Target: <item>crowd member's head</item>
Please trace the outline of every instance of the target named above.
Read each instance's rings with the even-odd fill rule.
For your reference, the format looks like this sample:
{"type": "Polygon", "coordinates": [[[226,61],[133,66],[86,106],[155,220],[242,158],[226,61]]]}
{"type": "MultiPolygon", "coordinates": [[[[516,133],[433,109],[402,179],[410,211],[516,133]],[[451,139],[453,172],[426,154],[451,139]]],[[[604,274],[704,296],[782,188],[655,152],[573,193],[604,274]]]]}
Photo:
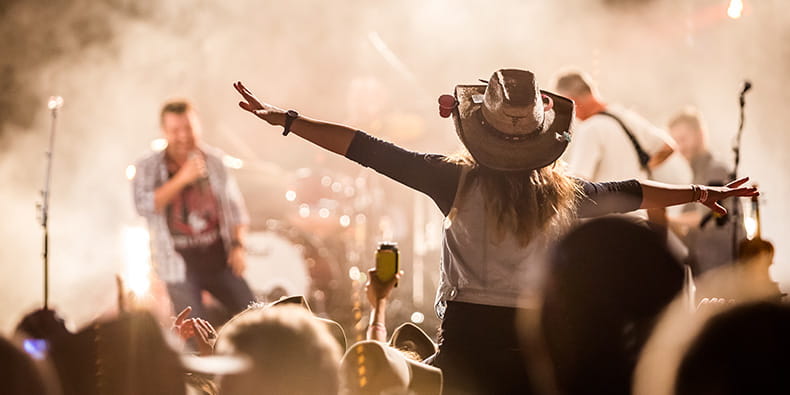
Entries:
{"type": "Polygon", "coordinates": [[[169,156],[177,161],[181,161],[189,156],[189,154],[196,149],[200,142],[201,132],[201,125],[193,104],[186,100],[180,99],[166,102],[163,106],[160,113],[160,126],[168,145],[166,149],[169,156]]]}
{"type": "Polygon", "coordinates": [[[96,325],[89,330],[93,337],[95,350],[96,386],[99,394],[109,393],[121,395],[146,394],[185,394],[185,387],[183,376],[183,369],[178,355],[165,340],[162,329],[151,314],[144,312],[125,313],[111,322],[96,325]]]}
{"type": "Polygon", "coordinates": [[[219,383],[222,393],[228,395],[267,394],[308,394],[312,395],[337,394],[339,387],[338,367],[341,354],[340,347],[325,325],[315,319],[304,307],[285,305],[258,309],[251,309],[239,314],[223,328],[221,336],[217,344],[217,350],[219,354],[243,356],[251,361],[251,367],[243,372],[222,377],[219,383]]]}
{"type": "Polygon", "coordinates": [[[576,109],[576,117],[582,120],[585,120],[601,110],[602,101],[595,85],[591,77],[586,73],[576,70],[567,70],[559,73],[555,78],[554,88],[557,93],[574,101],[576,109]]]}
{"type": "Polygon", "coordinates": [[[771,394],[790,393],[790,377],[787,373],[790,369],[790,306],[768,302],[756,302],[735,307],[711,318],[690,346],[680,365],[675,388],[678,395],[692,394],[696,395],[759,394],[771,394]]]}
{"type": "Polygon", "coordinates": [[[162,329],[148,312],[130,312],[121,315],[111,321],[96,323],[78,332],[65,341],[53,344],[51,355],[57,370],[64,395],[77,394],[81,395],[102,394],[131,395],[136,394],[185,394],[185,387],[183,376],[184,371],[178,355],[166,341],[162,329]]]}
{"type": "Polygon", "coordinates": [[[440,369],[419,362],[409,358],[407,354],[378,341],[367,340],[354,344],[343,357],[341,364],[341,371],[343,390],[344,395],[367,395],[380,394],[403,395],[434,395],[441,394],[442,386],[442,374],[440,369]]]}
{"type": "Polygon", "coordinates": [[[454,161],[470,169],[462,190],[464,199],[470,189],[477,185],[483,196],[485,212],[496,233],[495,238],[500,240],[512,236],[524,247],[532,240],[543,235],[554,235],[565,230],[572,220],[577,196],[577,185],[571,178],[566,176],[562,167],[553,165],[567,147],[572,133],[573,104],[568,98],[540,89],[532,72],[514,69],[503,69],[495,72],[486,85],[457,85],[455,93],[457,102],[453,114],[457,132],[467,151],[453,157],[454,161]]]}
{"type": "Polygon", "coordinates": [[[682,266],[668,250],[664,238],[647,227],[619,217],[605,217],[585,223],[572,231],[556,245],[546,289],[542,317],[542,327],[554,365],[558,386],[569,393],[629,393],[632,373],[642,346],[647,339],[658,315],[682,289],[684,277],[682,266]]]}
{"type": "Polygon", "coordinates": [[[45,384],[44,377],[39,370],[34,362],[29,355],[6,339],[0,336],[0,358],[2,369],[0,369],[0,392],[9,395],[48,394],[50,390],[45,384]]]}
{"type": "Polygon", "coordinates": [[[418,326],[409,322],[402,324],[393,331],[389,343],[390,346],[404,352],[411,353],[421,362],[433,356],[438,351],[438,347],[428,335],[418,326]]]}
{"type": "Polygon", "coordinates": [[[680,153],[688,160],[692,160],[695,156],[708,151],[708,135],[707,128],[701,114],[695,108],[686,108],[673,116],[668,123],[669,131],[672,137],[676,142],[680,153]]]}

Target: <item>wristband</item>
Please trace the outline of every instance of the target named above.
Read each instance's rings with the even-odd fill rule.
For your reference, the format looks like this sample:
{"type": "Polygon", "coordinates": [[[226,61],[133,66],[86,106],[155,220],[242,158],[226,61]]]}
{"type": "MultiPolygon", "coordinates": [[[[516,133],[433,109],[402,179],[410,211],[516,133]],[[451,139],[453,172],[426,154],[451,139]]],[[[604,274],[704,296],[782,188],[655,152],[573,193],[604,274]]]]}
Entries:
{"type": "Polygon", "coordinates": [[[285,113],[285,117],[284,128],[282,135],[287,136],[290,132],[290,128],[293,121],[299,117],[299,113],[293,110],[289,110],[285,113]]]}

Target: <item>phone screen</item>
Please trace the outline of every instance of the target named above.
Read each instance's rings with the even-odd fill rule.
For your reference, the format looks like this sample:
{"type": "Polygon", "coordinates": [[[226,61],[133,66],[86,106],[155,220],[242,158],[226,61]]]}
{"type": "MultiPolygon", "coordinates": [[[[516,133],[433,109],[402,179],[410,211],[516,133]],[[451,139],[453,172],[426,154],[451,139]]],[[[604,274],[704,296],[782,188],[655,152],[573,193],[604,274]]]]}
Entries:
{"type": "Polygon", "coordinates": [[[398,270],[398,258],[396,250],[388,249],[379,249],[376,254],[376,270],[378,278],[382,282],[388,282],[393,279],[398,270]]]}
{"type": "Polygon", "coordinates": [[[49,346],[47,341],[43,339],[24,339],[23,342],[23,348],[29,355],[35,359],[40,360],[45,359],[46,357],[49,346]]]}

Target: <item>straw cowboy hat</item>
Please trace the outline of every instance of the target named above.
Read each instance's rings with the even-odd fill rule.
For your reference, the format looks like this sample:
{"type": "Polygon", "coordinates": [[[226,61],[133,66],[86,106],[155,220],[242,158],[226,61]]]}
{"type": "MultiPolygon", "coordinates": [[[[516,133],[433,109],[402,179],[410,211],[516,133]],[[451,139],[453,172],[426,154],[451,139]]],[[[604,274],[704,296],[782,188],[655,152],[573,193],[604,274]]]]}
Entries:
{"type": "Polygon", "coordinates": [[[420,328],[416,325],[409,322],[405,322],[394,330],[389,341],[389,345],[393,348],[415,353],[423,361],[432,356],[438,351],[438,347],[428,335],[420,328]]]}
{"type": "Polygon", "coordinates": [[[381,342],[366,340],[352,345],[341,360],[341,376],[346,393],[351,395],[360,394],[398,394],[405,393],[417,395],[432,395],[441,394],[443,377],[441,370],[435,367],[412,360],[399,351],[381,342]]]}
{"type": "Polygon", "coordinates": [[[487,85],[458,85],[455,89],[456,106],[453,112],[457,133],[465,146],[478,163],[489,168],[504,171],[523,171],[545,167],[559,158],[571,140],[571,122],[574,117],[574,106],[571,100],[550,92],[539,90],[534,74],[530,71],[514,69],[502,69],[493,73],[487,85]]]}

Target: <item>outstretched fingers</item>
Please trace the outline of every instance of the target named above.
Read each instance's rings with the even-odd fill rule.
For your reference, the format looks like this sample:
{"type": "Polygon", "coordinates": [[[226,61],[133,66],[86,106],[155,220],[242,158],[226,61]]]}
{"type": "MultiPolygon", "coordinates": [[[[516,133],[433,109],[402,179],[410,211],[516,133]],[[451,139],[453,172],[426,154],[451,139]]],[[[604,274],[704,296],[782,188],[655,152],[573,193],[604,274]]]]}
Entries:
{"type": "Polygon", "coordinates": [[[735,180],[731,182],[726,185],[725,186],[729,188],[737,188],[739,187],[749,180],[749,179],[748,175],[747,177],[743,177],[739,179],[735,180]]]}
{"type": "Polygon", "coordinates": [[[178,326],[182,324],[186,319],[191,312],[192,310],[191,306],[187,306],[181,311],[175,319],[174,324],[176,326],[178,326]]]}
{"type": "Polygon", "coordinates": [[[732,189],[727,192],[727,197],[733,196],[744,197],[748,197],[759,196],[759,190],[755,187],[742,187],[738,188],[732,189]]]}
{"type": "Polygon", "coordinates": [[[727,210],[718,202],[714,202],[712,206],[709,206],[711,210],[720,215],[723,216],[727,214],[727,210]]]}

